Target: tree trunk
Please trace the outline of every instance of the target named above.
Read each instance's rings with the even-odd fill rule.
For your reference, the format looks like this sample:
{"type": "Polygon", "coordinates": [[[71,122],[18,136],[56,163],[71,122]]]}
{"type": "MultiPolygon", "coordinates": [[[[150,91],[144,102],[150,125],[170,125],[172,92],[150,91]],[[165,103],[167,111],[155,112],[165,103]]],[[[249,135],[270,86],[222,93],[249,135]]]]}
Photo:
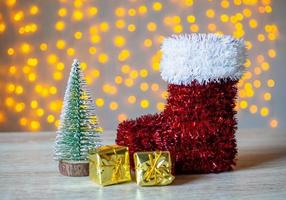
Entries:
{"type": "Polygon", "coordinates": [[[59,170],[62,175],[67,176],[77,177],[84,176],[88,176],[89,174],[89,165],[88,161],[68,161],[63,160],[59,161],[59,170]]]}

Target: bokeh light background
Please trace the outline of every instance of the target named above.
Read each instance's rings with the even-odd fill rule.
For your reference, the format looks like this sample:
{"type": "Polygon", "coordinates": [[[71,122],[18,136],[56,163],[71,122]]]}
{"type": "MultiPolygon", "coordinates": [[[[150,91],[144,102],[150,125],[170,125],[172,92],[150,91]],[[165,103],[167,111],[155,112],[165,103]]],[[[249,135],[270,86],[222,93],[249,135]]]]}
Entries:
{"type": "MultiPolygon", "coordinates": [[[[244,37],[247,45],[249,57],[245,65],[248,71],[239,83],[239,97],[237,105],[241,127],[269,127],[276,128],[283,125],[283,102],[277,90],[277,75],[284,66],[280,66],[277,60],[279,40],[283,40],[279,26],[275,20],[275,12],[271,0],[160,0],[156,1],[130,0],[112,0],[106,1],[94,0],[55,0],[51,1],[27,0],[0,0],[0,7],[0,99],[0,131],[34,131],[55,130],[59,123],[59,116],[61,109],[63,97],[73,58],[80,59],[89,86],[94,97],[100,122],[104,129],[115,129],[119,121],[146,113],[154,113],[162,110],[167,96],[165,82],[161,80],[159,70],[159,63],[161,55],[159,48],[164,38],[173,34],[197,32],[211,32],[221,34],[230,34],[237,38],[244,37]]],[[[280,7],[286,6],[280,0],[280,7]]]]}

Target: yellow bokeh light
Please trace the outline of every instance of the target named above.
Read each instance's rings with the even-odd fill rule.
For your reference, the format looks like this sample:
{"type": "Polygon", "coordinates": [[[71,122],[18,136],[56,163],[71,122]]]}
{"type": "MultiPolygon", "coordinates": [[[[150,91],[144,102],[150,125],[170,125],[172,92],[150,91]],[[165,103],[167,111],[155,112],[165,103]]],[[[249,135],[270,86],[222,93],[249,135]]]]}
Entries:
{"type": "Polygon", "coordinates": [[[74,35],[75,39],[77,39],[78,40],[82,38],[82,32],[81,32],[78,31],[74,33],[74,35]]]}
{"type": "Polygon", "coordinates": [[[28,119],[26,117],[22,117],[21,119],[20,117],[19,124],[22,126],[27,126],[28,122],[28,119]]]}
{"type": "Polygon", "coordinates": [[[47,118],[47,122],[49,123],[53,123],[55,120],[55,116],[53,115],[48,115],[47,118]]]}
{"type": "Polygon", "coordinates": [[[124,81],[123,80],[121,76],[116,76],[114,80],[116,84],[120,84],[124,81]]]}
{"type": "Polygon", "coordinates": [[[153,83],[151,86],[151,90],[155,92],[159,90],[159,85],[157,83],[153,83]]]}
{"type": "Polygon", "coordinates": [[[264,71],[268,71],[270,67],[269,63],[267,62],[263,62],[261,65],[262,70],[264,71]]]}
{"type": "Polygon", "coordinates": [[[9,48],[7,51],[7,54],[10,55],[14,55],[15,51],[13,48],[9,48]]]}
{"type": "Polygon", "coordinates": [[[152,22],[149,22],[147,25],[147,29],[151,32],[152,32],[156,31],[157,27],[156,23],[152,22]]]}
{"type": "Polygon", "coordinates": [[[258,109],[256,105],[251,105],[249,108],[250,113],[255,114],[256,113],[258,109]]]}
{"type": "Polygon", "coordinates": [[[0,111],[0,123],[4,123],[6,121],[6,117],[4,113],[5,112],[0,111]]]}
{"type": "Polygon", "coordinates": [[[121,51],[120,52],[118,55],[118,59],[119,61],[123,61],[127,60],[130,56],[130,51],[126,49],[125,49],[121,51]]]}
{"type": "Polygon", "coordinates": [[[97,98],[95,102],[95,104],[99,107],[103,107],[104,106],[104,102],[105,103],[103,98],[97,98]]]}
{"type": "Polygon", "coordinates": [[[40,121],[37,121],[33,120],[32,122],[31,120],[30,127],[32,131],[34,131],[39,130],[40,126],[41,126],[39,122],[40,121]]]}
{"type": "Polygon", "coordinates": [[[67,49],[67,53],[69,56],[73,56],[75,53],[75,52],[74,48],[69,48],[67,49]]]}
{"type": "Polygon", "coordinates": [[[17,1],[18,0],[6,0],[6,5],[9,7],[11,7],[15,5],[17,1]]]}
{"type": "Polygon", "coordinates": [[[212,32],[215,32],[216,30],[216,25],[212,23],[210,24],[208,24],[208,30],[212,32]]]}
{"type": "Polygon", "coordinates": [[[169,95],[167,91],[163,91],[161,94],[161,96],[163,99],[167,99],[169,95]]]}
{"type": "Polygon", "coordinates": [[[88,10],[88,15],[91,16],[95,16],[98,12],[98,11],[97,7],[89,7],[88,10]]]}
{"type": "Polygon", "coordinates": [[[271,120],[270,121],[270,127],[275,128],[277,127],[279,123],[278,124],[278,120],[274,119],[273,119],[271,120]]]}
{"type": "Polygon", "coordinates": [[[15,90],[15,94],[19,95],[22,94],[23,94],[24,90],[24,88],[22,86],[18,85],[15,90]]]}
{"type": "Polygon", "coordinates": [[[240,108],[244,109],[248,107],[248,102],[246,100],[242,100],[240,103],[240,108]]]}
{"type": "Polygon", "coordinates": [[[269,79],[267,82],[267,86],[271,88],[273,88],[275,85],[275,81],[273,79],[269,79]]]}
{"type": "Polygon", "coordinates": [[[58,11],[58,15],[61,17],[65,17],[67,14],[67,9],[65,8],[60,8],[58,11]]]}
{"type": "Polygon", "coordinates": [[[109,26],[108,22],[101,22],[99,25],[99,30],[103,32],[107,32],[109,30],[109,26]]]}
{"type": "Polygon", "coordinates": [[[257,37],[258,41],[261,42],[265,41],[265,36],[262,34],[258,34],[257,37]]]}
{"type": "Polygon", "coordinates": [[[95,47],[90,47],[89,49],[89,53],[92,55],[96,54],[97,50],[95,47]]]}
{"type": "Polygon", "coordinates": [[[128,103],[132,104],[136,103],[136,97],[132,95],[128,97],[128,103]]]}
{"type": "Polygon", "coordinates": [[[40,108],[36,110],[36,113],[38,117],[42,117],[43,116],[45,112],[44,109],[40,108]]]}
{"type": "Polygon", "coordinates": [[[196,21],[196,17],[193,15],[188,15],[187,17],[187,21],[190,23],[195,23],[196,21]]]}
{"type": "Polygon", "coordinates": [[[154,2],[152,6],[154,11],[160,11],[162,8],[162,4],[159,2],[154,2]]]}
{"type": "Polygon", "coordinates": [[[14,106],[15,102],[15,100],[11,97],[7,97],[5,100],[5,104],[7,107],[11,107],[14,106]]]}
{"type": "Polygon", "coordinates": [[[7,83],[6,90],[8,93],[13,93],[15,91],[16,87],[14,84],[10,83],[8,85],[7,83]]]}
{"type": "Polygon", "coordinates": [[[17,73],[17,68],[14,66],[10,66],[8,71],[9,71],[10,74],[13,75],[16,73],[17,73]]]}
{"type": "Polygon", "coordinates": [[[64,49],[66,47],[66,43],[65,40],[61,39],[60,41],[59,39],[56,43],[57,48],[60,49],[64,49]]]}
{"type": "Polygon", "coordinates": [[[151,47],[152,45],[152,40],[150,39],[145,39],[144,42],[144,46],[147,47],[151,47]]]}
{"type": "Polygon", "coordinates": [[[146,69],[141,69],[139,73],[142,78],[146,78],[148,75],[148,70],[146,69]]]}
{"type": "Polygon", "coordinates": [[[33,100],[33,102],[32,100],[30,104],[31,108],[36,109],[38,106],[38,101],[37,100],[33,100]]]}
{"type": "Polygon", "coordinates": [[[265,101],[270,101],[272,96],[271,93],[267,92],[265,93],[264,93],[263,97],[265,101]]]}
{"type": "Polygon", "coordinates": [[[58,23],[57,21],[54,28],[58,31],[61,31],[65,29],[65,22],[63,21],[58,21],[58,23]]]}
{"type": "Polygon", "coordinates": [[[149,107],[149,100],[145,99],[143,99],[142,101],[141,99],[140,106],[145,109],[149,107]]]}
{"type": "Polygon", "coordinates": [[[129,78],[127,78],[127,80],[126,78],[124,82],[127,87],[132,87],[134,83],[133,79],[129,78]]]}
{"type": "Polygon", "coordinates": [[[125,45],[125,41],[126,42],[124,37],[122,36],[115,36],[113,40],[114,45],[118,47],[121,47],[125,45]]]}
{"type": "Polygon", "coordinates": [[[117,110],[118,108],[119,107],[117,102],[114,101],[109,104],[109,108],[112,110],[117,110]]]}
{"type": "Polygon", "coordinates": [[[255,80],[254,79],[253,84],[255,88],[260,88],[261,86],[261,81],[259,80],[255,80]]]}
{"type": "Polygon", "coordinates": [[[125,8],[121,7],[119,7],[115,10],[115,14],[119,17],[124,17],[126,13],[126,12],[125,8]]]}
{"type": "Polygon", "coordinates": [[[212,9],[208,9],[206,12],[206,16],[210,18],[214,18],[215,16],[215,11],[212,9]]]}
{"type": "Polygon", "coordinates": [[[199,26],[196,24],[192,24],[190,27],[190,31],[193,32],[198,32],[199,30],[199,26]]]}
{"type": "Polygon", "coordinates": [[[121,122],[125,121],[127,119],[127,115],[125,114],[119,114],[118,117],[118,121],[121,122]]]}
{"type": "Polygon", "coordinates": [[[41,43],[40,46],[40,50],[42,51],[46,51],[48,49],[48,45],[45,43],[41,43]]]}
{"type": "Polygon", "coordinates": [[[268,52],[268,56],[271,58],[275,58],[276,56],[276,51],[273,49],[269,49],[268,52]]]}
{"type": "Polygon", "coordinates": [[[98,57],[98,61],[103,64],[107,63],[109,59],[108,55],[104,53],[100,53],[98,57]]]}
{"type": "Polygon", "coordinates": [[[224,21],[224,23],[229,21],[229,16],[225,14],[222,14],[220,17],[220,19],[223,23],[224,21]]]}
{"type": "Polygon", "coordinates": [[[144,92],[148,90],[149,86],[148,83],[144,82],[140,84],[140,90],[144,92]]]}
{"type": "Polygon", "coordinates": [[[249,22],[249,26],[252,28],[256,28],[258,26],[258,22],[254,19],[250,19],[249,22]]]}
{"type": "Polygon", "coordinates": [[[254,69],[254,73],[257,75],[260,75],[261,73],[261,69],[259,67],[255,67],[254,69]]]}
{"type": "Polygon", "coordinates": [[[192,0],[184,0],[185,5],[189,7],[193,5],[194,1],[192,0]]]}
{"type": "Polygon", "coordinates": [[[31,15],[36,15],[37,13],[38,15],[39,9],[36,5],[32,5],[34,6],[31,6],[29,11],[31,15]]]}
{"type": "Polygon", "coordinates": [[[263,117],[264,117],[268,116],[269,112],[269,109],[266,107],[262,107],[260,111],[260,115],[263,117]]]}
{"type": "Polygon", "coordinates": [[[126,24],[124,20],[117,20],[115,24],[117,28],[122,29],[124,28],[126,24]]]}
{"type": "Polygon", "coordinates": [[[129,73],[131,68],[130,67],[130,66],[125,64],[125,66],[124,64],[121,68],[121,72],[126,74],[129,73]]]}
{"type": "Polygon", "coordinates": [[[55,54],[50,54],[49,56],[48,54],[47,61],[47,62],[51,64],[55,64],[58,60],[58,56],[55,54]]]}
{"type": "Polygon", "coordinates": [[[73,14],[72,15],[72,19],[76,21],[81,21],[83,19],[84,15],[82,11],[78,10],[74,10],[73,14]]]}
{"type": "Polygon", "coordinates": [[[160,103],[157,103],[156,107],[158,111],[163,111],[165,107],[165,104],[162,102],[158,102],[160,103]]]}
{"type": "Polygon", "coordinates": [[[25,104],[23,103],[17,103],[15,106],[15,112],[22,112],[25,108],[25,104]]]}
{"type": "Polygon", "coordinates": [[[24,54],[28,54],[31,50],[31,48],[30,44],[26,43],[23,43],[20,48],[21,48],[21,50],[24,54]]]}
{"type": "Polygon", "coordinates": [[[131,16],[135,16],[136,14],[136,10],[132,8],[128,10],[128,15],[131,16]]]}
{"type": "Polygon", "coordinates": [[[229,6],[229,2],[226,0],[222,0],[221,3],[221,7],[224,8],[228,8],[229,6]]]}
{"type": "Polygon", "coordinates": [[[90,39],[92,43],[98,44],[96,43],[99,43],[101,41],[101,37],[98,35],[92,35],[90,39]]]}
{"type": "Polygon", "coordinates": [[[176,33],[181,33],[183,31],[183,27],[180,25],[176,25],[173,27],[173,31],[176,33]]]}
{"type": "Polygon", "coordinates": [[[2,33],[6,30],[6,26],[5,23],[1,22],[0,23],[0,33],[2,33]]]}
{"type": "Polygon", "coordinates": [[[136,70],[132,70],[129,75],[131,77],[129,78],[136,79],[138,76],[138,72],[136,70]]]}
{"type": "Polygon", "coordinates": [[[37,79],[37,75],[34,73],[30,73],[28,76],[28,80],[31,82],[33,82],[37,79]]]}
{"type": "Polygon", "coordinates": [[[133,24],[129,24],[128,27],[128,31],[130,32],[134,32],[136,30],[136,26],[133,24]]]}
{"type": "Polygon", "coordinates": [[[138,12],[140,15],[145,15],[143,14],[147,13],[148,10],[146,6],[145,5],[141,5],[140,7],[139,5],[138,12]]]}
{"type": "Polygon", "coordinates": [[[53,73],[53,79],[58,81],[62,80],[63,76],[62,72],[57,71],[53,73]]]}
{"type": "Polygon", "coordinates": [[[95,78],[100,77],[100,71],[98,69],[94,69],[94,71],[93,69],[91,75],[95,78]]]}
{"type": "Polygon", "coordinates": [[[17,22],[18,21],[19,21],[23,20],[24,16],[24,12],[23,11],[20,11],[16,12],[13,19],[17,22]]]}

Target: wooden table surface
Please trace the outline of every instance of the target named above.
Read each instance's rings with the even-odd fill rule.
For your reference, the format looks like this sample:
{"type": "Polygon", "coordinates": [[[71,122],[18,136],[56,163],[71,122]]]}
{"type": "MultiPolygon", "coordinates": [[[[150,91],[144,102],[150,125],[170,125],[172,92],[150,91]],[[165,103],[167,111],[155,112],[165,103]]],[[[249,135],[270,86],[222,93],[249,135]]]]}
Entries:
{"type": "MultiPolygon", "coordinates": [[[[66,177],[59,175],[56,162],[52,160],[52,149],[55,133],[48,132],[42,133],[0,133],[0,199],[97,199],[95,200],[104,199],[110,200],[115,199],[120,199],[124,200],[131,199],[209,199],[286,199],[286,132],[282,130],[255,129],[247,130],[241,129],[237,135],[239,152],[237,166],[235,171],[217,174],[176,176],[174,183],[172,185],[160,187],[140,187],[134,182],[105,187],[101,187],[90,181],[88,177],[66,177]]],[[[115,131],[106,131],[103,135],[104,143],[109,144],[114,143],[115,131]]]]}

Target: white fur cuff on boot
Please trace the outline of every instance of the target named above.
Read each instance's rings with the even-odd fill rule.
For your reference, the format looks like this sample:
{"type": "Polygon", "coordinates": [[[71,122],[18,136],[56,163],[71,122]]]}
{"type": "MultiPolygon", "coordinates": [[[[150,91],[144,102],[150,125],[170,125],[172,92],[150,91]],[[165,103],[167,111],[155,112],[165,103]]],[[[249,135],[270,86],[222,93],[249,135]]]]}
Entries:
{"type": "Polygon", "coordinates": [[[164,40],[161,49],[163,54],[160,66],[161,75],[164,80],[172,84],[186,85],[195,80],[201,84],[213,81],[217,81],[220,79],[227,79],[236,80],[240,79],[244,71],[244,64],[246,57],[246,51],[243,39],[236,39],[228,35],[206,34],[187,34],[183,35],[175,35],[164,40]]]}

